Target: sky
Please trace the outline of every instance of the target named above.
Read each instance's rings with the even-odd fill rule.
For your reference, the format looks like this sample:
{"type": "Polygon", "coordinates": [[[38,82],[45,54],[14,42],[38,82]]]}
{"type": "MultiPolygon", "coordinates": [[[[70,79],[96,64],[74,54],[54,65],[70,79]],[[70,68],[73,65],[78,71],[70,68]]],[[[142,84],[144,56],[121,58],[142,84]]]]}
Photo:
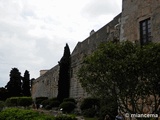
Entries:
{"type": "Polygon", "coordinates": [[[105,25],[121,12],[122,6],[122,0],[0,0],[0,87],[4,87],[10,79],[9,75],[12,68],[17,68],[20,72],[23,77],[25,70],[28,70],[30,74],[30,78],[38,78],[40,74],[40,70],[50,69],[56,65],[63,55],[65,44],[68,43],[71,53],[78,42],[85,40],[89,35],[90,31],[94,29],[96,31],[103,27],[105,25]]]}

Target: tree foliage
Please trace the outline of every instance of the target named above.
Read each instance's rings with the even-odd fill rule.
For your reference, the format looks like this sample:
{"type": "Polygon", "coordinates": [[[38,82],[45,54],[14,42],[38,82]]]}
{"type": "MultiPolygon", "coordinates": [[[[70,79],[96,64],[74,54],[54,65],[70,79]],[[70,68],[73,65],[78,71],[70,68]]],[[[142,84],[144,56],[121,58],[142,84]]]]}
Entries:
{"type": "Polygon", "coordinates": [[[58,89],[58,95],[57,97],[60,102],[62,102],[64,98],[68,98],[69,97],[70,81],[70,50],[68,45],[67,43],[64,49],[64,53],[63,56],[59,62],[60,70],[59,69],[59,74],[58,89]]]}
{"type": "Polygon", "coordinates": [[[10,97],[13,96],[11,97],[16,96],[21,96],[22,91],[21,90],[21,84],[22,86],[21,78],[21,74],[17,68],[13,68],[10,72],[10,81],[7,83],[6,87],[10,97]]]}
{"type": "Polygon", "coordinates": [[[31,96],[30,89],[30,76],[29,71],[26,70],[24,74],[24,76],[22,80],[23,80],[22,87],[22,92],[23,96],[31,96]]]}
{"type": "Polygon", "coordinates": [[[160,43],[153,43],[143,46],[142,46],[126,41],[127,42],[115,43],[109,42],[100,45],[98,49],[91,55],[85,58],[84,63],[80,69],[78,73],[78,77],[82,85],[91,95],[96,96],[102,98],[111,97],[117,100],[120,109],[125,112],[127,111],[131,113],[143,113],[143,109],[146,104],[148,104],[148,99],[155,103],[155,107],[153,108],[156,112],[158,107],[157,95],[159,90],[158,85],[160,78],[160,43]],[[151,94],[153,99],[150,99],[151,94]]]}
{"type": "Polygon", "coordinates": [[[8,97],[8,92],[5,88],[1,87],[0,90],[0,101],[5,101],[8,97]]]}

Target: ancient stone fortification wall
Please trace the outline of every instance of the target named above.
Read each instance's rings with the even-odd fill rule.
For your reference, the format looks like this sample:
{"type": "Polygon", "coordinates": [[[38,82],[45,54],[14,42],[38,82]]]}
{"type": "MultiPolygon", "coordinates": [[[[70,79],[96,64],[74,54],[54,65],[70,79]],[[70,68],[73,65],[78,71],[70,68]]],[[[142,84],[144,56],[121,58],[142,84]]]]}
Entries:
{"type": "MultiPolygon", "coordinates": [[[[160,0],[123,0],[122,13],[117,16],[110,22],[96,32],[92,31],[92,35],[87,38],[83,41],[82,42],[78,42],[76,46],[71,55],[71,74],[70,93],[70,97],[76,98],[78,99],[79,98],[88,96],[84,89],[82,88],[80,83],[78,79],[77,78],[77,74],[78,70],[82,64],[83,58],[88,55],[92,53],[97,47],[101,42],[112,40],[112,41],[119,40],[125,40],[136,41],[140,42],[140,22],[146,19],[150,18],[151,22],[151,35],[152,41],[159,41],[160,33],[160,0]]],[[[59,68],[58,65],[57,65],[43,75],[38,78],[34,81],[33,80],[32,92],[32,96],[33,98],[38,97],[49,97],[49,98],[58,96],[57,95],[57,85],[59,68]]]]}
{"type": "MultiPolygon", "coordinates": [[[[76,46],[71,55],[71,74],[70,93],[70,97],[77,98],[77,99],[80,98],[88,96],[84,89],[82,88],[80,83],[78,79],[77,78],[77,73],[82,63],[84,56],[91,54],[98,46],[101,43],[105,41],[112,40],[119,40],[120,20],[120,18],[121,14],[120,14],[117,16],[109,23],[96,32],[92,33],[92,35],[88,37],[88,38],[81,42],[78,42],[76,46]]],[[[50,98],[55,97],[57,96],[58,88],[58,75],[59,69],[58,65],[57,65],[35,80],[33,81],[32,90],[32,98],[41,97],[46,97],[50,98]]]]}
{"type": "Polygon", "coordinates": [[[78,42],[75,48],[72,53],[71,58],[71,80],[70,93],[70,97],[77,98],[77,99],[88,96],[88,95],[82,87],[77,77],[77,73],[82,64],[83,60],[84,57],[90,54],[94,51],[95,51],[99,44],[103,42],[105,42],[111,40],[111,41],[115,40],[119,40],[119,32],[120,18],[121,14],[117,15],[112,21],[93,34],[83,41],[82,42],[78,42]]]}
{"type": "Polygon", "coordinates": [[[159,41],[160,27],[160,0],[123,0],[122,13],[121,21],[120,40],[141,41],[140,40],[140,21],[142,21],[148,18],[152,19],[151,20],[151,37],[152,41],[159,41]]]}
{"type": "Polygon", "coordinates": [[[55,66],[44,74],[35,80],[33,81],[32,86],[31,92],[32,94],[32,98],[35,99],[37,97],[45,97],[52,98],[57,97],[58,90],[58,86],[56,85],[58,85],[59,71],[59,66],[57,65],[55,66]]]}
{"type": "Polygon", "coordinates": [[[40,70],[40,76],[41,76],[47,72],[49,70],[40,70]]]}

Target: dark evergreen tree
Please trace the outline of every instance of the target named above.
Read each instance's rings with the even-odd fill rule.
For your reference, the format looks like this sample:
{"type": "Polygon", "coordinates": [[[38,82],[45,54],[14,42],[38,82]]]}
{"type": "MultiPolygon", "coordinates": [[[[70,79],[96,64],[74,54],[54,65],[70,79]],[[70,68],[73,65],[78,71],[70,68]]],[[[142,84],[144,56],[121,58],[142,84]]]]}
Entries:
{"type": "Polygon", "coordinates": [[[8,97],[8,92],[5,88],[1,87],[0,90],[0,101],[5,101],[8,97]]]}
{"type": "Polygon", "coordinates": [[[21,96],[22,95],[21,92],[22,92],[21,89],[21,83],[22,85],[21,78],[21,74],[17,68],[12,68],[12,70],[10,72],[10,80],[7,84],[6,86],[9,96],[10,97],[17,96],[21,96]]]}
{"type": "Polygon", "coordinates": [[[67,43],[64,49],[64,53],[63,56],[59,62],[60,70],[59,69],[59,74],[58,89],[58,97],[57,95],[58,100],[62,102],[64,98],[68,98],[69,97],[70,83],[70,62],[71,64],[70,55],[70,50],[68,45],[67,43]]]}
{"type": "Polygon", "coordinates": [[[35,78],[32,78],[30,81],[31,87],[32,89],[33,80],[34,82],[35,78]]]}
{"type": "Polygon", "coordinates": [[[23,96],[31,96],[30,89],[30,76],[29,71],[26,70],[24,74],[22,86],[22,92],[23,96]]]}

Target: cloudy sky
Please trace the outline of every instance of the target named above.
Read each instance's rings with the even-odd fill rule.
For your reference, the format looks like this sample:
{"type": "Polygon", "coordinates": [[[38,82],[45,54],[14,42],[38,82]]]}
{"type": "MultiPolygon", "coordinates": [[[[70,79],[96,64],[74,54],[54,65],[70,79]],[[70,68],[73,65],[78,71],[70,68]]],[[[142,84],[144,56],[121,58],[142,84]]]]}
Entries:
{"type": "Polygon", "coordinates": [[[96,31],[113,19],[113,17],[120,13],[121,11],[122,0],[0,0],[0,87],[4,87],[9,80],[9,74],[12,68],[17,67],[23,77],[25,70],[29,70],[31,78],[35,78],[39,77],[39,71],[43,69],[49,69],[56,65],[61,58],[62,57],[65,44],[68,43],[71,51],[71,53],[78,41],[82,41],[88,37],[91,30],[93,29],[96,31]]]}

